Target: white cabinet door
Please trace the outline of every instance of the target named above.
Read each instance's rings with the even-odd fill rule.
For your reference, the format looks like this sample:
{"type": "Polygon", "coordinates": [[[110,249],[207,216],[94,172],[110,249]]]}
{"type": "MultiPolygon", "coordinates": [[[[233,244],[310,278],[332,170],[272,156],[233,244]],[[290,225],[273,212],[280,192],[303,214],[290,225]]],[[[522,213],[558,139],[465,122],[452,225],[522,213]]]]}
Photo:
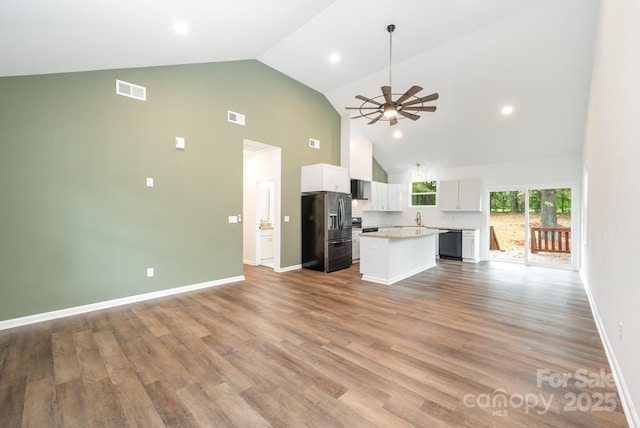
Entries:
{"type": "Polygon", "coordinates": [[[477,179],[466,179],[464,180],[459,180],[458,202],[459,210],[462,211],[482,211],[482,193],[481,180],[477,179]]]}
{"type": "Polygon", "coordinates": [[[478,263],[479,259],[479,230],[464,230],[462,240],[462,257],[464,262],[478,263]]]}
{"type": "Polygon", "coordinates": [[[350,179],[358,179],[368,181],[372,181],[372,144],[368,140],[362,139],[352,139],[350,143],[350,179]]]}
{"type": "Polygon", "coordinates": [[[458,211],[458,180],[443,180],[438,183],[438,197],[437,204],[441,211],[458,211]]]}
{"type": "Polygon", "coordinates": [[[388,209],[387,200],[388,196],[387,187],[387,183],[375,182],[371,182],[371,210],[376,211],[384,211],[388,209]]]}
{"type": "Polygon", "coordinates": [[[333,165],[327,164],[315,164],[313,165],[303,166],[301,172],[301,192],[324,191],[329,191],[345,193],[350,193],[350,181],[348,173],[348,169],[333,165]]]}
{"type": "Polygon", "coordinates": [[[402,198],[403,194],[402,189],[402,184],[388,184],[387,187],[388,195],[387,193],[388,205],[388,210],[393,211],[403,211],[402,198]]]}
{"type": "Polygon", "coordinates": [[[437,204],[441,211],[482,211],[482,187],[480,179],[464,179],[462,180],[443,180],[438,183],[438,200],[437,204]]]}
{"type": "Polygon", "coordinates": [[[270,230],[261,230],[260,247],[260,254],[261,262],[272,260],[274,256],[274,232],[271,228],[270,230]]]}

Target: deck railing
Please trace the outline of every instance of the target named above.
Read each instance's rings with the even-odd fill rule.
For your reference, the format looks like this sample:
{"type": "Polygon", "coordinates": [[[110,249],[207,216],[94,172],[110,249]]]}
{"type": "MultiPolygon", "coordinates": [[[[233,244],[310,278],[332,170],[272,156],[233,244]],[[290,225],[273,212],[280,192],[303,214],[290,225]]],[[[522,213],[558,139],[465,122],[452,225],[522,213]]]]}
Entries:
{"type": "Polygon", "coordinates": [[[552,228],[548,227],[531,227],[530,244],[532,255],[541,252],[571,253],[571,229],[563,227],[552,228]]]}

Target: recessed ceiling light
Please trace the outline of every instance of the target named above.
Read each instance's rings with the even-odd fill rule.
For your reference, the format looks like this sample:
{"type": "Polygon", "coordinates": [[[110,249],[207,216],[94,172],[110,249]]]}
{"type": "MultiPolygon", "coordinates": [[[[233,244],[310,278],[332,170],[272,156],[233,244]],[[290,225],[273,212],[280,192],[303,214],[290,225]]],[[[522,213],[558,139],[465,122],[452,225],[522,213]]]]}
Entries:
{"type": "Polygon", "coordinates": [[[393,136],[397,139],[401,138],[403,134],[402,133],[401,131],[397,130],[395,132],[394,130],[393,136]]]}
{"type": "Polygon", "coordinates": [[[184,22],[178,22],[174,24],[173,28],[176,34],[183,35],[189,32],[189,26],[184,22]]]}
{"type": "Polygon", "coordinates": [[[332,64],[336,64],[340,62],[340,55],[336,53],[334,53],[329,56],[329,60],[332,64]]]}
{"type": "Polygon", "coordinates": [[[507,116],[512,114],[514,110],[514,107],[511,105],[506,105],[502,107],[501,112],[502,115],[507,116]]]}

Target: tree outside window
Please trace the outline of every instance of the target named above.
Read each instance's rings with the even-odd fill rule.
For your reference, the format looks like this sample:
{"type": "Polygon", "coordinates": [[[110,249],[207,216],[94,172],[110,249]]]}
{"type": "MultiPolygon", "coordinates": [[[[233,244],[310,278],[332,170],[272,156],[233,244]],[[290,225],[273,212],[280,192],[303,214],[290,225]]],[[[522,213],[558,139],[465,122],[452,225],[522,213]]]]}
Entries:
{"type": "Polygon", "coordinates": [[[431,181],[415,181],[411,183],[411,206],[436,206],[436,195],[437,185],[435,180],[431,181]]]}

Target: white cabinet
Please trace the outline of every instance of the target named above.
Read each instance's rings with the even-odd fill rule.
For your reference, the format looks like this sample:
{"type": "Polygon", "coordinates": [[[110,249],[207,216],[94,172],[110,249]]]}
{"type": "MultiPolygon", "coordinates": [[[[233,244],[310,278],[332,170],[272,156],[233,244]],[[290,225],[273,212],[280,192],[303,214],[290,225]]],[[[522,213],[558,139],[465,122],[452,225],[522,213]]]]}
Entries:
{"type": "Polygon", "coordinates": [[[376,182],[375,181],[371,183],[371,211],[386,211],[388,208],[388,196],[387,185],[386,183],[376,182]]]}
{"type": "Polygon", "coordinates": [[[268,264],[273,262],[274,254],[274,229],[262,229],[260,235],[260,264],[268,264]]]}
{"type": "Polygon", "coordinates": [[[321,163],[302,167],[301,172],[301,192],[325,191],[329,191],[345,193],[350,193],[350,180],[348,170],[349,169],[333,165],[321,163]]]}
{"type": "Polygon", "coordinates": [[[372,181],[372,172],[373,168],[372,157],[372,143],[363,138],[352,138],[350,142],[350,175],[351,179],[358,179],[366,181],[372,181]]]}
{"type": "Polygon", "coordinates": [[[463,230],[462,235],[462,257],[464,262],[468,262],[475,263],[479,262],[479,230],[463,230]]]}
{"type": "Polygon", "coordinates": [[[371,182],[371,211],[403,211],[402,198],[403,193],[401,184],[390,184],[378,182],[371,182]]]}
{"type": "Polygon", "coordinates": [[[360,258],[360,231],[354,231],[352,234],[352,262],[357,262],[360,258]]]}
{"type": "Polygon", "coordinates": [[[438,183],[438,205],[441,211],[482,211],[482,187],[480,179],[463,179],[459,180],[443,180],[438,183]]]}
{"type": "Polygon", "coordinates": [[[402,199],[403,193],[401,184],[387,184],[387,189],[388,211],[403,211],[402,199]]]}

